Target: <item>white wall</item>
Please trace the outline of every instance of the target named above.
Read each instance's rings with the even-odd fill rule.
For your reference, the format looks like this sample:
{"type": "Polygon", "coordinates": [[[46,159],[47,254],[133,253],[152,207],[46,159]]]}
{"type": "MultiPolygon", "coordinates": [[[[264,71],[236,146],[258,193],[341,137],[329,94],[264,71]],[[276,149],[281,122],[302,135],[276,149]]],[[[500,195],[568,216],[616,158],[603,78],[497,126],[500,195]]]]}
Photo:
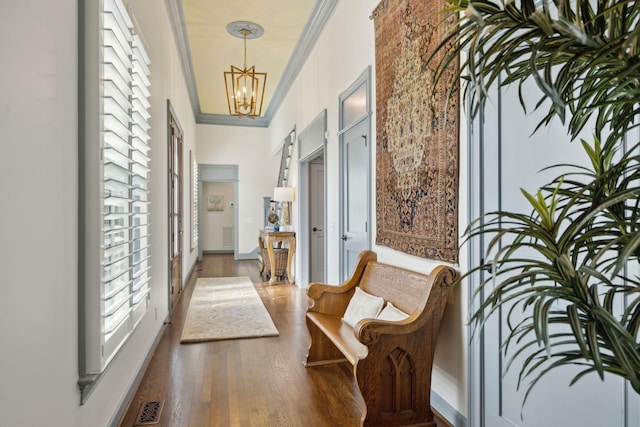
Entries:
{"type": "Polygon", "coordinates": [[[35,0],[27,4],[23,2],[3,2],[0,6],[0,50],[4,59],[0,72],[0,125],[2,129],[0,144],[0,188],[3,198],[0,214],[0,258],[3,294],[0,300],[0,425],[44,425],[54,419],[57,424],[73,426],[79,411],[77,385],[77,194],[77,24],[77,2],[70,0],[35,0]],[[38,402],[37,412],[30,402],[38,402]],[[39,423],[33,418],[41,413],[39,423]]]}
{"type": "MultiPolygon", "coordinates": [[[[200,165],[238,165],[239,182],[238,187],[238,200],[236,200],[236,208],[238,212],[238,251],[240,257],[255,256],[258,245],[258,232],[263,226],[263,197],[272,196],[277,180],[280,159],[279,152],[272,151],[269,145],[268,132],[267,128],[202,125],[197,125],[196,129],[197,137],[197,157],[200,165]]],[[[281,136],[280,144],[286,135],[286,133],[281,136]]]]}
{"type": "MultiPolygon", "coordinates": [[[[167,314],[167,272],[166,100],[171,98],[185,133],[186,149],[194,146],[194,121],[163,2],[155,0],[133,0],[129,2],[142,29],[151,59],[151,121],[152,169],[151,208],[152,308],[128,344],[112,363],[85,405],[81,406],[78,388],[78,216],[78,132],[77,128],[78,62],[78,2],[74,0],[31,0],[27,2],[1,2],[0,7],[0,49],[4,58],[0,73],[0,123],[3,133],[0,142],[0,189],[3,199],[0,215],[2,294],[0,305],[0,426],[105,426],[111,423],[167,314]]],[[[193,264],[194,254],[186,256],[185,265],[193,264]]]]}

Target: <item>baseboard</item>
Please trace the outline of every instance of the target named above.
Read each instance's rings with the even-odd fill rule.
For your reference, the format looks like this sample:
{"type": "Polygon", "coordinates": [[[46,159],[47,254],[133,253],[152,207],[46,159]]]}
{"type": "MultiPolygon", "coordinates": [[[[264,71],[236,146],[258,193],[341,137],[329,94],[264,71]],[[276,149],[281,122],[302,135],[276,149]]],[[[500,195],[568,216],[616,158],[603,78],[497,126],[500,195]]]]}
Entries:
{"type": "MultiPolygon", "coordinates": [[[[236,256],[238,260],[244,260],[259,259],[259,249],[255,249],[254,251],[247,253],[240,253],[236,256]]],[[[203,250],[203,255],[220,254],[232,254],[235,252],[232,250],[203,250]]]]}
{"type": "MultiPolygon", "coordinates": [[[[110,424],[111,427],[117,427],[119,426],[123,416],[126,414],[146,372],[161,340],[165,331],[166,326],[170,319],[170,313],[168,313],[152,344],[144,360],[123,400],[122,401],[120,406],[114,415],[110,424]]],[[[194,262],[184,283],[185,285],[189,283],[195,273],[197,275],[197,262],[194,262]]],[[[179,299],[182,296],[183,292],[179,295],[179,299]]]]}
{"type": "Polygon", "coordinates": [[[186,279],[183,283],[183,290],[185,286],[186,287],[187,283],[188,285],[192,279],[194,274],[196,274],[197,269],[198,265],[198,261],[196,260],[192,265],[186,277],[186,279]]]}
{"type": "Polygon", "coordinates": [[[238,254],[238,259],[241,260],[250,260],[255,259],[255,260],[259,259],[259,252],[256,250],[250,253],[238,254]]]}
{"type": "Polygon", "coordinates": [[[432,391],[431,394],[431,403],[432,409],[443,419],[454,427],[468,427],[468,420],[454,408],[444,399],[436,393],[432,391]]]}
{"type": "Polygon", "coordinates": [[[162,338],[169,318],[168,315],[163,325],[159,330],[152,344],[149,352],[148,352],[129,389],[122,401],[120,406],[114,415],[110,424],[111,427],[118,427],[123,417],[126,413],[137,390],[144,376],[162,338]]]}

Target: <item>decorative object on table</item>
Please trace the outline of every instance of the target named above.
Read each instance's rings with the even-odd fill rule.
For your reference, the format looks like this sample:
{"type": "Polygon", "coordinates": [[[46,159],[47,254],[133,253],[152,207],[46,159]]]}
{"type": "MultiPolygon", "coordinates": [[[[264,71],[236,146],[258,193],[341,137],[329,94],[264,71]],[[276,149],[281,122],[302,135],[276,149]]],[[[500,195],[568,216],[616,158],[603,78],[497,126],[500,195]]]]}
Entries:
{"type": "Polygon", "coordinates": [[[264,33],[264,29],[256,23],[244,21],[235,21],[226,26],[228,33],[236,37],[243,38],[244,46],[244,60],[242,69],[231,65],[231,71],[224,72],[225,85],[229,114],[233,116],[254,118],[261,116],[262,105],[264,96],[267,74],[266,72],[256,72],[255,66],[247,67],[247,52],[246,43],[247,39],[254,39],[259,37],[264,33]]]}
{"type": "Polygon", "coordinates": [[[279,218],[278,216],[272,208],[267,218],[267,222],[273,227],[275,227],[276,224],[279,224],[279,218]]]}
{"type": "Polygon", "coordinates": [[[287,226],[291,225],[291,203],[294,199],[294,189],[290,187],[274,187],[274,193],[273,200],[282,203],[282,217],[280,222],[282,226],[287,226]]]}
{"type": "Polygon", "coordinates": [[[220,195],[208,195],[207,200],[207,205],[208,211],[223,211],[224,209],[224,196],[220,195]]]}
{"type": "Polygon", "coordinates": [[[181,343],[243,338],[269,337],[280,335],[260,297],[249,277],[220,277],[218,278],[198,278],[191,298],[181,338],[181,343]]]}
{"type": "Polygon", "coordinates": [[[450,62],[447,74],[433,91],[432,87],[433,73],[432,68],[422,69],[426,58],[442,39],[446,29],[438,25],[443,16],[437,12],[445,7],[445,0],[429,1],[418,0],[402,1],[382,0],[373,12],[376,53],[376,131],[377,135],[376,164],[376,206],[377,224],[376,243],[417,256],[448,262],[457,262],[458,234],[458,168],[459,115],[457,99],[457,60],[450,62]],[[454,92],[448,97],[448,91],[454,92]]]}

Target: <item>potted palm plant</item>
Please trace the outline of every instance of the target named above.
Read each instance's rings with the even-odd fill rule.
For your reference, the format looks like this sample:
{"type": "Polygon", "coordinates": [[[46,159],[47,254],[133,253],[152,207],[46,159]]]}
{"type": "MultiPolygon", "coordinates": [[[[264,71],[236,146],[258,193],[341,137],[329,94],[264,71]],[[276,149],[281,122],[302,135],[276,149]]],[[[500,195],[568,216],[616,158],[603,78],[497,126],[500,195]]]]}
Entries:
{"type": "MultiPolygon", "coordinates": [[[[536,130],[547,125],[554,117],[566,123],[570,140],[575,140],[593,125],[593,137],[580,142],[590,161],[590,166],[552,165],[559,172],[556,178],[533,193],[522,191],[531,206],[531,213],[500,211],[492,212],[473,222],[464,233],[467,240],[482,234],[492,236],[488,249],[493,265],[493,276],[480,283],[486,294],[478,309],[471,314],[472,322],[479,326],[500,308],[507,308],[510,318],[517,309],[518,319],[511,322],[507,345],[511,358],[524,357],[518,378],[530,380],[527,395],[540,378],[554,368],[568,364],[583,366],[571,384],[589,373],[617,375],[626,379],[636,392],[640,394],[640,281],[628,268],[637,265],[640,255],[640,160],[638,143],[631,140],[631,130],[637,127],[640,102],[640,2],[625,0],[553,0],[547,3],[528,0],[497,2],[481,0],[452,0],[443,25],[448,25],[448,34],[424,65],[432,69],[436,80],[443,76],[449,64],[464,56],[459,78],[466,81],[464,95],[469,101],[474,116],[487,100],[488,89],[534,80],[540,90],[540,97],[535,105],[545,113],[536,130]]],[[[460,279],[478,273],[483,266],[476,266],[460,279]]]]}

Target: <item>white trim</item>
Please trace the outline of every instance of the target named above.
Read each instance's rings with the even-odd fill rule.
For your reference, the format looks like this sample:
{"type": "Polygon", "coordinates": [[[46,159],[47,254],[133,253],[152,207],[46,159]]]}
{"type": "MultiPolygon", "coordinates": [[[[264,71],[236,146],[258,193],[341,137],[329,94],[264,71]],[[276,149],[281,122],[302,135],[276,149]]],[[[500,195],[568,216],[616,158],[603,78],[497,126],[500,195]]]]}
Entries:
{"type": "Polygon", "coordinates": [[[104,0],[93,4],[81,3],[80,31],[84,40],[80,53],[79,104],[82,110],[79,114],[79,177],[79,244],[78,291],[79,339],[78,364],[82,404],[101,375],[123,347],[148,310],[150,289],[149,240],[149,146],[148,57],[136,28],[121,0],[104,0]]]}
{"type": "Polygon", "coordinates": [[[444,418],[451,424],[455,427],[469,427],[468,420],[464,416],[453,407],[444,399],[439,395],[432,391],[431,394],[431,407],[439,413],[444,418]]]}

